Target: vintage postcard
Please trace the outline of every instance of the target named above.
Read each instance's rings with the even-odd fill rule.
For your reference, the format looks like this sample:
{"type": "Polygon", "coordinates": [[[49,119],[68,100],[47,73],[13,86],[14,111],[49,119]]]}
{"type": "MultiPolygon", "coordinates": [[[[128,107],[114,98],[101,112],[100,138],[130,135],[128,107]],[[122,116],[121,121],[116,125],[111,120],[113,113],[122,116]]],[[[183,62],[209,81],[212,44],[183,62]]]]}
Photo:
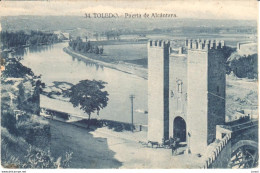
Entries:
{"type": "Polygon", "coordinates": [[[258,2],[253,0],[237,1],[173,1],[156,1],[0,1],[0,7],[1,103],[1,167],[2,172],[12,169],[29,171],[33,169],[113,169],[244,169],[257,170],[259,165],[258,130],[258,2]]]}

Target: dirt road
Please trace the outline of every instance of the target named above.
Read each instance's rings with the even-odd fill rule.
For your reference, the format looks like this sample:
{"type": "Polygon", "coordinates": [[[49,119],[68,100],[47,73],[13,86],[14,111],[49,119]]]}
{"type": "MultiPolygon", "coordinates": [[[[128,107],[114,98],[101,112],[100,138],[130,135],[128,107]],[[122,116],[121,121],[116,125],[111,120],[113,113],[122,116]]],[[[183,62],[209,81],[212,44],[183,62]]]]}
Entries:
{"type": "Polygon", "coordinates": [[[105,138],[95,137],[87,131],[87,129],[79,127],[69,124],[57,121],[50,121],[51,129],[51,153],[56,159],[60,156],[64,157],[66,152],[73,152],[70,167],[73,168],[117,168],[121,166],[120,162],[114,158],[115,153],[108,148],[107,139],[105,138]]]}
{"type": "Polygon", "coordinates": [[[99,128],[95,130],[89,131],[85,128],[76,126],[72,124],[54,120],[50,120],[51,128],[51,150],[52,154],[56,159],[60,156],[64,156],[66,151],[69,152],[73,152],[73,154],[70,166],[72,168],[196,168],[203,163],[203,160],[194,155],[187,155],[179,152],[176,156],[171,156],[171,150],[160,148],[147,148],[142,146],[138,141],[146,141],[146,132],[137,132],[133,133],[129,131],[117,132],[107,128],[99,128]]]}

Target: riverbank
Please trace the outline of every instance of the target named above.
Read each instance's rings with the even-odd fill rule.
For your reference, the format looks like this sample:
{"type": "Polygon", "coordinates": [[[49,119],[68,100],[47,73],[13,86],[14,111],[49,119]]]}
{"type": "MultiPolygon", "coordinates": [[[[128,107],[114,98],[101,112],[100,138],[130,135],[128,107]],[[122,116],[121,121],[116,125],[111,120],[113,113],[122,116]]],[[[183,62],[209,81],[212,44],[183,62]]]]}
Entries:
{"type": "MultiPolygon", "coordinates": [[[[88,61],[82,58],[74,58],[62,49],[68,45],[67,43],[59,43],[52,46],[49,49],[45,49],[49,46],[40,47],[36,49],[30,49],[28,53],[24,55],[21,61],[24,65],[31,68],[37,75],[41,75],[46,88],[43,89],[43,93],[46,97],[49,96],[53,102],[43,100],[41,95],[41,107],[46,107],[43,105],[49,105],[53,108],[57,107],[66,111],[69,103],[71,105],[69,110],[75,110],[71,103],[64,99],[61,94],[64,89],[70,88],[69,83],[74,85],[83,80],[101,80],[107,82],[105,90],[109,93],[109,105],[99,113],[99,117],[103,119],[114,120],[122,122],[131,122],[130,100],[129,95],[133,94],[136,96],[134,110],[134,123],[145,125],[147,125],[147,100],[147,80],[138,76],[116,70],[111,68],[107,68],[94,62],[88,61]],[[55,104],[52,103],[56,100],[55,104]]],[[[81,111],[70,111],[69,113],[80,115],[86,115],[81,111]]]]}
{"type": "Polygon", "coordinates": [[[63,48],[64,51],[65,52],[75,58],[96,63],[105,67],[111,68],[125,73],[132,74],[139,77],[143,78],[147,80],[148,78],[148,74],[147,69],[135,64],[128,63],[121,61],[108,63],[103,61],[97,60],[90,58],[85,55],[76,52],[67,47],[63,48]]]}

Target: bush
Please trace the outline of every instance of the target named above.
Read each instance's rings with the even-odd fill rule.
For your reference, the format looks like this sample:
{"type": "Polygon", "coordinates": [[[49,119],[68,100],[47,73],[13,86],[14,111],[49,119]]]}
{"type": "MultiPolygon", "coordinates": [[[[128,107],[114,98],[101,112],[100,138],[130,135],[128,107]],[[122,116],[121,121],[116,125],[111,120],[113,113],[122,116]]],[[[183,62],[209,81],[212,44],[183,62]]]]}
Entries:
{"type": "Polygon", "coordinates": [[[65,157],[66,158],[62,160],[62,157],[60,157],[55,161],[53,157],[50,156],[50,152],[45,152],[41,150],[35,150],[31,145],[27,151],[27,155],[25,156],[26,160],[29,160],[26,162],[21,164],[22,168],[60,168],[60,167],[64,168],[68,168],[70,163],[71,158],[73,153],[71,151],[70,153],[66,152],[65,157]]]}
{"type": "Polygon", "coordinates": [[[46,114],[53,116],[55,116],[61,118],[65,120],[69,120],[70,115],[67,113],[57,111],[48,109],[46,110],[46,114]]]}
{"type": "Polygon", "coordinates": [[[6,112],[2,111],[1,116],[1,126],[6,128],[11,134],[18,135],[18,131],[16,127],[16,120],[15,115],[10,112],[6,112]]]}
{"type": "Polygon", "coordinates": [[[238,54],[232,54],[229,58],[227,62],[229,72],[233,71],[233,72],[236,76],[240,78],[244,78],[257,79],[258,75],[258,59],[257,54],[250,55],[246,56],[242,56],[238,54]]]}
{"type": "Polygon", "coordinates": [[[51,134],[50,133],[50,127],[48,121],[45,120],[41,117],[34,115],[32,115],[28,118],[17,122],[16,127],[19,133],[19,136],[23,137],[29,144],[36,146],[44,150],[48,150],[50,147],[51,134]]]}
{"type": "Polygon", "coordinates": [[[78,121],[78,122],[88,125],[89,123],[90,126],[101,127],[103,126],[103,121],[102,120],[92,119],[88,120],[90,119],[85,119],[78,121]]]}
{"type": "Polygon", "coordinates": [[[120,132],[124,130],[130,131],[132,130],[131,126],[132,128],[132,125],[128,123],[119,122],[108,120],[102,120],[104,121],[104,125],[105,123],[107,127],[108,126],[109,129],[113,129],[115,131],[120,132]]]}
{"type": "Polygon", "coordinates": [[[44,151],[38,148],[27,143],[23,138],[19,137],[17,137],[9,133],[7,129],[2,127],[1,130],[1,162],[3,167],[8,168],[58,168],[63,167],[61,168],[66,168],[70,167],[69,165],[72,158],[72,152],[65,152],[64,157],[60,157],[56,160],[55,161],[53,157],[51,157],[50,151],[44,151]]]}
{"type": "Polygon", "coordinates": [[[22,78],[26,76],[26,75],[33,76],[34,76],[34,74],[30,68],[26,67],[20,63],[20,62],[13,58],[11,59],[10,59],[8,64],[6,65],[5,69],[2,73],[2,76],[8,78],[6,77],[22,78]]]}
{"type": "Polygon", "coordinates": [[[123,125],[121,124],[117,124],[114,128],[114,130],[118,132],[122,132],[124,129],[123,125]]]}

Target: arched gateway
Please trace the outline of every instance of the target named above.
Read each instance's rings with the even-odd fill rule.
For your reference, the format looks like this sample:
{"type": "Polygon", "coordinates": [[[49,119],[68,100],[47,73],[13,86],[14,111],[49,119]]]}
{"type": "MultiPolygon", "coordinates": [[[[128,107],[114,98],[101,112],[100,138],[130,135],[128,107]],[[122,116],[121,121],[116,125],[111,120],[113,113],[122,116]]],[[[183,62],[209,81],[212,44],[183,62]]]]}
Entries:
{"type": "Polygon", "coordinates": [[[186,123],[184,119],[180,117],[176,117],[174,120],[173,127],[173,135],[174,139],[175,137],[180,139],[180,142],[185,142],[186,140],[186,123]]]}

